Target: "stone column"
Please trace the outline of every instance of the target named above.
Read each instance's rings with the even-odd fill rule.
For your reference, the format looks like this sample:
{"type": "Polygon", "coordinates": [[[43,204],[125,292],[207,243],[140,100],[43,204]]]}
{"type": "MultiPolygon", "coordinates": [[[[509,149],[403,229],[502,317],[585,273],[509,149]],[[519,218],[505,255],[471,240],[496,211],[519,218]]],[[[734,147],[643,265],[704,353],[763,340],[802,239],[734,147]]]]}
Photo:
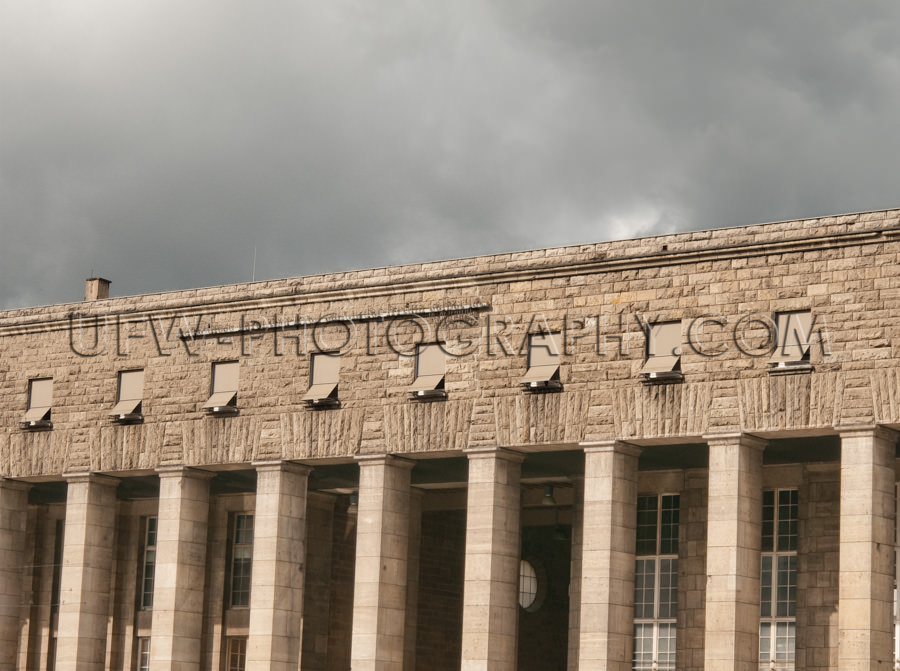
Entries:
{"type": "Polygon", "coordinates": [[[705,668],[720,671],[756,671],[758,662],[758,641],[760,610],[760,568],[762,501],[762,459],[766,441],[744,434],[723,434],[704,437],[709,447],[709,470],[705,652],[705,668]]]}
{"type": "Polygon", "coordinates": [[[634,579],[636,532],[637,476],[639,448],[619,441],[604,441],[586,445],[584,486],[579,653],[579,669],[586,671],[630,671],[633,652],[634,579]]]}
{"type": "Polygon", "coordinates": [[[582,562],[583,546],[583,528],[584,478],[576,476],[571,478],[573,483],[573,494],[571,540],[571,551],[569,597],[568,649],[567,658],[567,671],[578,671],[581,600],[582,562]]]}
{"type": "Polygon", "coordinates": [[[209,483],[212,473],[175,466],[159,468],[160,490],[157,535],[157,561],[155,571],[154,602],[152,618],[151,667],[154,671],[197,671],[200,665],[206,554],[209,519],[209,483]]]}
{"type": "Polygon", "coordinates": [[[473,448],[465,451],[468,457],[468,482],[465,575],[463,604],[462,671],[514,671],[517,667],[518,593],[521,534],[520,521],[521,498],[520,477],[523,454],[500,448],[473,448]]]}
{"type": "Polygon", "coordinates": [[[22,586],[24,572],[24,551],[26,540],[27,501],[29,486],[12,480],[0,479],[0,670],[15,670],[20,631],[22,586]]]}
{"type": "Polygon", "coordinates": [[[116,511],[116,490],[118,480],[99,475],[75,474],[65,476],[67,480],[67,499],[61,575],[56,664],[57,671],[103,671],[105,664],[110,593],[113,582],[112,568],[116,511]]]}
{"type": "Polygon", "coordinates": [[[247,650],[247,670],[296,671],[300,664],[306,551],[307,485],[310,468],[290,462],[276,461],[256,463],[257,479],[253,542],[253,568],[251,577],[249,636],[247,650]]]}
{"type": "Polygon", "coordinates": [[[892,605],[894,509],[894,458],[896,434],[884,429],[871,426],[840,428],[841,446],[841,480],[838,639],[839,667],[841,671],[863,671],[892,669],[892,605]]]}
{"type": "Polygon", "coordinates": [[[413,462],[388,455],[359,456],[360,475],[351,657],[353,671],[401,671],[403,667],[405,626],[407,601],[410,487],[410,479],[413,462]]]}

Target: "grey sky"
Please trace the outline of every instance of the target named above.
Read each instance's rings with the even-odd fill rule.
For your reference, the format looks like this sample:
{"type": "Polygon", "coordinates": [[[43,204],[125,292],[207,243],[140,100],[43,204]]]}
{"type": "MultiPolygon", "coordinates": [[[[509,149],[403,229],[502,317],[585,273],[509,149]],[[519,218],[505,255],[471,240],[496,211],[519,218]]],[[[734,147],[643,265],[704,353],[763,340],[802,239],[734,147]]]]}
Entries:
{"type": "Polygon", "coordinates": [[[396,0],[78,0],[0,0],[0,308],[81,299],[84,279],[92,272],[111,279],[114,296],[247,281],[257,247],[257,279],[864,210],[900,206],[897,158],[900,154],[900,2],[618,2],[546,0],[419,2],[396,0]]]}

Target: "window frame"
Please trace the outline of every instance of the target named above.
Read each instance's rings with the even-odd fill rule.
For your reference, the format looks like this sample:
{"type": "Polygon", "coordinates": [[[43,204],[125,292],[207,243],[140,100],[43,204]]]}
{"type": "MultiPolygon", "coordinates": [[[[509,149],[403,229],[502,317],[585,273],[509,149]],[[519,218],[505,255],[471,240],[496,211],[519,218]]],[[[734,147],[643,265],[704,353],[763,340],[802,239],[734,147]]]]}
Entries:
{"type": "Polygon", "coordinates": [[[774,368],[799,367],[805,367],[810,366],[810,350],[813,320],[811,310],[791,310],[775,313],[774,317],[775,331],[775,346],[768,363],[774,368]]]}
{"type": "Polygon", "coordinates": [[[406,391],[418,398],[446,397],[445,384],[447,355],[440,343],[434,342],[432,343],[420,343],[416,345],[415,356],[415,375],[412,383],[406,391]]]}
{"type": "Polygon", "coordinates": [[[675,671],[677,659],[678,571],[680,539],[680,494],[673,492],[639,495],[636,507],[637,517],[636,532],[632,670],[637,671],[675,671]],[[653,519],[654,532],[652,552],[647,546],[648,538],[641,539],[640,530],[650,525],[642,522],[642,501],[654,500],[653,519]],[[639,593],[652,592],[652,602],[638,597],[639,593]],[[640,576],[651,576],[652,584],[648,586],[640,581],[640,576]],[[663,606],[663,591],[668,595],[665,612],[663,606]],[[659,656],[665,653],[669,658],[660,663],[659,656]],[[642,610],[649,605],[651,611],[648,617],[642,610]],[[649,654],[649,659],[638,659],[639,654],[644,655],[649,654]],[[651,573],[641,569],[652,564],[651,573]],[[663,641],[669,646],[667,650],[661,651],[663,641]],[[649,649],[641,645],[645,641],[649,641],[649,649]],[[649,636],[639,635],[645,630],[649,632],[649,636]],[[663,584],[664,575],[668,578],[668,584],[663,584]],[[664,563],[668,570],[663,572],[664,563]],[[664,529],[670,532],[664,536],[664,529]]]}
{"type": "Polygon", "coordinates": [[[210,397],[202,407],[210,414],[233,414],[238,411],[237,402],[240,375],[239,370],[239,361],[235,360],[222,360],[211,364],[210,385],[210,397]]]}
{"type": "Polygon", "coordinates": [[[781,671],[794,671],[796,659],[797,548],[799,541],[799,490],[795,488],[778,488],[763,491],[763,515],[760,570],[759,670],[764,671],[774,669],[781,671]],[[788,649],[785,656],[779,658],[778,641],[785,641],[788,649]],[[787,506],[792,516],[784,519],[782,507],[787,506]],[[763,649],[763,640],[768,640],[768,654],[763,649]],[[781,599],[782,589],[786,590],[786,599],[781,599]],[[767,508],[771,508],[771,520],[768,519],[767,508]],[[769,634],[763,637],[764,627],[768,628],[769,634]],[[785,631],[787,635],[779,637],[779,630],[785,631]],[[787,501],[782,504],[782,498],[786,493],[787,501]],[[779,612],[783,603],[785,612],[779,612]],[[770,496],[772,504],[767,503],[770,496]],[[788,528],[783,533],[784,525],[788,528]]]}
{"type": "Polygon", "coordinates": [[[232,515],[231,531],[228,603],[230,608],[248,608],[250,604],[252,583],[253,545],[255,526],[254,514],[250,512],[239,512],[232,515]],[[250,520],[249,529],[240,525],[241,520],[250,520]],[[241,532],[249,534],[249,541],[241,538],[241,532]],[[238,589],[238,580],[241,584],[238,589]]]}
{"type": "Polygon", "coordinates": [[[332,405],[338,403],[338,391],[340,372],[340,354],[335,352],[318,352],[310,354],[310,362],[309,375],[310,385],[302,399],[311,405],[332,405]]]}
{"type": "Polygon", "coordinates": [[[639,373],[648,380],[663,380],[670,381],[683,379],[681,367],[683,332],[683,320],[668,321],[649,324],[645,333],[646,339],[645,360],[639,373]]]}
{"type": "Polygon", "coordinates": [[[36,427],[50,425],[52,417],[54,378],[49,376],[30,378],[28,383],[26,412],[21,423],[36,427]]]}
{"type": "Polygon", "coordinates": [[[158,541],[158,516],[149,516],[144,519],[141,570],[140,592],[139,596],[140,610],[152,610],[153,606],[155,585],[155,575],[158,541]]]}
{"type": "Polygon", "coordinates": [[[227,655],[225,667],[227,671],[245,671],[246,667],[247,647],[248,637],[244,636],[232,636],[227,637],[226,654],[227,655]]]}
{"type": "Polygon", "coordinates": [[[141,636],[136,639],[136,663],[135,668],[139,671],[149,671],[150,665],[151,637],[145,636],[141,636]]]}
{"type": "Polygon", "coordinates": [[[562,335],[559,331],[528,333],[527,372],[520,380],[520,385],[529,390],[558,390],[562,388],[560,372],[561,368],[561,350],[560,346],[562,335]]]}
{"type": "Polygon", "coordinates": [[[118,376],[117,399],[116,404],[108,414],[116,420],[121,422],[139,420],[143,419],[143,409],[144,369],[119,370],[118,376]]]}

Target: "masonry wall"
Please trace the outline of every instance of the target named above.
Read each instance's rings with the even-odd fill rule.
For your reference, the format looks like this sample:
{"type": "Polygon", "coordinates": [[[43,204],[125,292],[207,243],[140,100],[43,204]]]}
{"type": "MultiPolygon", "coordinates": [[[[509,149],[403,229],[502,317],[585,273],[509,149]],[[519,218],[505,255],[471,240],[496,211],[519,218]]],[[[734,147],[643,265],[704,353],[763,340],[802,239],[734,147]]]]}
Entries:
{"type": "MultiPolygon", "coordinates": [[[[897,211],[560,249],[319,277],[5,312],[0,317],[0,472],[17,478],[67,472],[151,469],[161,464],[247,463],[258,458],[304,459],[384,452],[416,453],[484,444],[531,445],[614,438],[635,440],[730,431],[786,431],[864,422],[900,423],[896,386],[900,304],[897,211]],[[634,315],[687,320],[719,312],[733,325],[744,314],[808,309],[827,321],[831,354],[812,348],[813,374],[771,377],[763,359],[740,355],[728,330],[708,324],[700,337],[710,350],[727,346],[723,355],[710,358],[686,350],[681,358],[685,384],[647,388],[637,374],[644,360],[644,338],[634,315]],[[447,360],[446,403],[411,403],[406,390],[414,376],[414,360],[381,346],[368,353],[367,338],[387,324],[376,315],[423,314],[433,322],[451,313],[470,315],[480,326],[455,330],[453,336],[485,335],[477,351],[447,360]],[[361,339],[341,357],[340,410],[312,413],[300,400],[309,383],[309,357],[296,355],[295,330],[243,334],[228,331],[255,321],[304,318],[310,323],[330,314],[354,315],[361,339]],[[562,394],[524,396],[517,383],[528,368],[525,355],[499,356],[499,341],[487,352],[487,319],[508,315],[514,323],[508,343],[517,353],[534,314],[561,331],[570,316],[583,315],[591,326],[571,335],[571,354],[562,358],[562,394]],[[211,362],[227,359],[240,360],[239,417],[206,418],[201,408],[209,395],[211,362]],[[111,425],[106,415],[115,403],[118,370],[145,368],[144,424],[135,426],[111,425]],[[27,407],[28,379],[54,377],[53,431],[28,433],[17,426],[27,407]],[[100,347],[92,348],[92,318],[106,319],[100,347]],[[198,324],[212,334],[182,341],[174,335],[198,324]],[[75,324],[75,345],[70,340],[70,314],[89,318],[75,324]]],[[[406,322],[392,332],[397,345],[408,353],[421,337],[416,326],[406,322]]],[[[320,343],[340,343],[342,326],[320,332],[320,343]]],[[[757,345],[765,334],[747,332],[757,345]]],[[[311,346],[311,325],[302,339],[311,346]]]]}

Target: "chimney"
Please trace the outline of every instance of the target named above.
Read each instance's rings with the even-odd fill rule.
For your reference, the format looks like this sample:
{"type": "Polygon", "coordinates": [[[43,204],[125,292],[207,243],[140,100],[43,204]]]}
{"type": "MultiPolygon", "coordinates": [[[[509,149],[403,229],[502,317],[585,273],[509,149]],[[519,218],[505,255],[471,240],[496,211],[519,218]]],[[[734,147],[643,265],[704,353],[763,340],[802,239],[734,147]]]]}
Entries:
{"type": "Polygon", "coordinates": [[[86,280],[85,291],[85,301],[91,301],[103,299],[107,299],[109,295],[110,280],[105,279],[98,277],[93,278],[89,278],[86,280]]]}

